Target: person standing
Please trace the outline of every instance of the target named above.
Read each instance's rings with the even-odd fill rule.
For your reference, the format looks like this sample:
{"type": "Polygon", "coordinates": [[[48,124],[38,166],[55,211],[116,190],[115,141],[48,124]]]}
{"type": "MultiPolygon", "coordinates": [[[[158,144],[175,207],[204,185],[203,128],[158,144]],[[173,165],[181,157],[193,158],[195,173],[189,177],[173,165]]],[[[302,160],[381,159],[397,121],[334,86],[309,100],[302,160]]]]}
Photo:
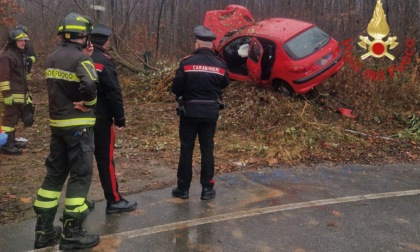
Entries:
{"type": "Polygon", "coordinates": [[[215,34],[204,26],[199,26],[194,29],[194,33],[196,37],[195,44],[196,49],[191,55],[184,58],[176,72],[171,90],[176,96],[176,98],[180,105],[177,112],[180,117],[179,132],[181,147],[177,175],[177,187],[172,190],[172,196],[184,199],[189,199],[189,190],[192,179],[192,159],[196,136],[198,135],[200,145],[201,157],[201,164],[200,183],[202,187],[201,196],[201,200],[206,200],[214,198],[216,194],[214,187],[214,138],[217,122],[219,115],[219,101],[221,94],[221,90],[229,85],[225,62],[215,55],[213,48],[213,42],[216,38],[215,34]]]}
{"type": "Polygon", "coordinates": [[[104,196],[107,201],[106,212],[108,214],[131,211],[137,208],[137,202],[124,200],[118,189],[118,184],[115,171],[114,154],[115,130],[120,131],[126,126],[122,94],[117,75],[116,67],[108,53],[110,46],[110,40],[113,33],[111,29],[104,25],[98,23],[91,32],[90,36],[94,49],[92,56],[99,79],[97,83],[97,93],[98,99],[96,109],[96,122],[94,127],[95,143],[95,156],[99,173],[101,184],[104,191],[104,196]]]}
{"type": "Polygon", "coordinates": [[[0,123],[2,131],[6,133],[8,136],[7,142],[0,148],[1,153],[11,155],[18,155],[22,154],[22,148],[24,148],[26,144],[25,142],[16,141],[15,135],[16,127],[19,121],[20,111],[27,100],[28,87],[26,78],[25,59],[24,50],[26,43],[29,39],[26,33],[25,33],[19,29],[14,29],[9,32],[7,45],[0,57],[0,109],[1,119],[0,123]]]}
{"type": "MultiPolygon", "coordinates": [[[[31,42],[28,40],[26,43],[24,51],[24,53],[26,57],[26,69],[27,79],[30,80],[30,76],[33,63],[34,64],[35,64],[37,59],[36,56],[35,50],[31,42]]],[[[28,31],[27,27],[21,24],[20,24],[15,27],[17,29],[19,29],[28,35],[28,31]]]]}
{"type": "Polygon", "coordinates": [[[37,194],[33,207],[37,217],[35,232],[35,248],[43,248],[60,236],[62,230],[59,250],[66,250],[88,248],[96,246],[100,239],[98,235],[87,233],[82,227],[82,223],[89,212],[89,205],[86,201],[92,178],[93,170],[94,137],[93,128],[95,121],[94,109],[97,100],[96,87],[97,75],[91,58],[87,55],[88,51],[94,49],[89,47],[88,35],[92,28],[91,20],[77,13],[69,13],[61,22],[57,34],[62,37],[62,43],[46,58],[45,71],[48,95],[51,136],[50,145],[50,152],[45,162],[47,173],[43,182],[37,194]],[[58,200],[67,177],[69,177],[65,194],[65,204],[62,218],[63,228],[53,225],[58,206],[58,200]]]}

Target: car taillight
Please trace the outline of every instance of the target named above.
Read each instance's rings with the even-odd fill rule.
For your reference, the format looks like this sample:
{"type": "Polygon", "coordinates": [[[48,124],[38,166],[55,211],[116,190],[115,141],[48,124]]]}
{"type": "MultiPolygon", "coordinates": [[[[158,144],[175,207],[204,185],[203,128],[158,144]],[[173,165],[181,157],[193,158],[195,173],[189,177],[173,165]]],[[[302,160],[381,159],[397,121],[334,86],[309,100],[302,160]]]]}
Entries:
{"type": "Polygon", "coordinates": [[[286,69],[291,72],[296,73],[302,73],[306,71],[306,68],[303,66],[295,65],[291,65],[293,66],[286,66],[286,69]]]}

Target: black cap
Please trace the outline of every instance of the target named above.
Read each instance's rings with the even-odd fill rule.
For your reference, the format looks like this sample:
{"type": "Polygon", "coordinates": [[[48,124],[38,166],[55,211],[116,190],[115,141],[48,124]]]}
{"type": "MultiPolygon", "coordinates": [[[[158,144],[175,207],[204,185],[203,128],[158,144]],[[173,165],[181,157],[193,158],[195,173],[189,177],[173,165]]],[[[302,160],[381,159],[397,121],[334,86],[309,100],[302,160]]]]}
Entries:
{"type": "Polygon", "coordinates": [[[216,39],[216,35],[210,30],[207,28],[203,26],[198,26],[194,28],[194,34],[198,40],[206,41],[210,42],[215,40],[216,39]]]}
{"type": "Polygon", "coordinates": [[[98,24],[97,26],[96,24],[90,33],[91,36],[96,36],[96,35],[100,36],[104,36],[108,37],[112,35],[113,33],[111,29],[105,25],[101,24],[98,24]]]}

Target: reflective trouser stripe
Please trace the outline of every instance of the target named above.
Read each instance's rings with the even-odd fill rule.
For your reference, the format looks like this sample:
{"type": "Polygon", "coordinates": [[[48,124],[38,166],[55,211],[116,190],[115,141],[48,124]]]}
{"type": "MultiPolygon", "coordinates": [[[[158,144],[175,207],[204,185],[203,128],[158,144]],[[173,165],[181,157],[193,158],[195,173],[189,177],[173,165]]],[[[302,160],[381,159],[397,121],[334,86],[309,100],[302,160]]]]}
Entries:
{"type": "Polygon", "coordinates": [[[82,213],[88,210],[88,206],[85,203],[86,198],[66,198],[65,200],[66,212],[77,213],[82,213]]]}
{"type": "Polygon", "coordinates": [[[40,188],[38,191],[37,195],[37,199],[34,204],[35,207],[44,208],[53,208],[57,206],[58,206],[58,199],[60,196],[61,192],[53,191],[48,190],[40,188]]]}

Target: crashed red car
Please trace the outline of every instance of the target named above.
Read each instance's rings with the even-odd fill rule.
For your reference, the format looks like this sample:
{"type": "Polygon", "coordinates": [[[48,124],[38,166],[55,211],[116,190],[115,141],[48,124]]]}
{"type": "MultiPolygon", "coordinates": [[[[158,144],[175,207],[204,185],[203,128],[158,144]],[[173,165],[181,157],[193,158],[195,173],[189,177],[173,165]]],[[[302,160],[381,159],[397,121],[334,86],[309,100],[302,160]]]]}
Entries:
{"type": "Polygon", "coordinates": [[[230,78],[239,81],[251,81],[258,85],[272,88],[282,93],[289,95],[306,93],[339,71],[344,64],[338,42],[313,24],[297,20],[282,18],[272,18],[256,23],[250,11],[241,5],[229,5],[223,10],[214,10],[206,12],[204,20],[204,26],[208,27],[216,34],[215,47],[221,58],[226,61],[230,78]]]}

